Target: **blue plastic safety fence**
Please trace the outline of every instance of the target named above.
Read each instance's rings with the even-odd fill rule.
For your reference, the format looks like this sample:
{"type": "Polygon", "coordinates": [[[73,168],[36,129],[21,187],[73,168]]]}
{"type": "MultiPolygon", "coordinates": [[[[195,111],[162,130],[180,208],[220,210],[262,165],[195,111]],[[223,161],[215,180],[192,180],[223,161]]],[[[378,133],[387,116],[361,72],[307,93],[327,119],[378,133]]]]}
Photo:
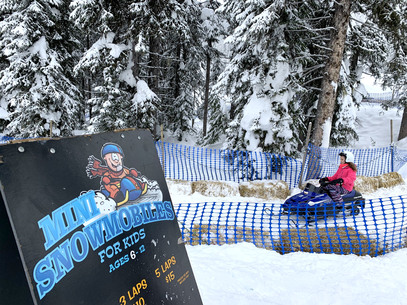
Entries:
{"type": "Polygon", "coordinates": [[[163,142],[156,142],[156,147],[164,172],[166,178],[193,181],[203,180],[224,181],[233,181],[237,182],[268,179],[273,180],[281,180],[286,181],[290,188],[297,186],[301,169],[301,162],[295,159],[275,154],[249,151],[223,150],[189,146],[163,142]]]}
{"type": "MultiPolygon", "coordinates": [[[[286,181],[290,189],[298,185],[302,162],[298,160],[280,155],[268,153],[247,151],[222,150],[159,142],[156,145],[157,151],[164,168],[166,178],[194,181],[200,180],[231,181],[237,182],[268,179],[286,181]]],[[[332,175],[336,172],[339,164],[339,153],[344,150],[351,151],[355,157],[355,163],[358,168],[357,176],[377,176],[398,170],[407,163],[407,151],[400,150],[394,145],[380,148],[360,149],[322,148],[309,144],[304,171],[304,181],[332,175]]]]}
{"type": "Polygon", "coordinates": [[[352,152],[355,158],[354,162],[358,167],[357,176],[378,176],[387,173],[397,171],[407,160],[407,152],[405,152],[392,145],[387,147],[364,149],[355,149],[321,148],[310,144],[308,148],[306,163],[305,164],[306,180],[313,179],[317,179],[321,177],[332,176],[337,170],[339,163],[339,152],[346,150],[352,152]]]}
{"type": "Polygon", "coordinates": [[[407,164],[407,150],[401,149],[396,146],[394,146],[392,157],[392,161],[394,165],[393,168],[394,171],[396,171],[400,170],[403,166],[407,164]]]}
{"type": "Polygon", "coordinates": [[[1,137],[0,138],[0,144],[5,144],[9,141],[11,141],[15,139],[16,138],[5,136],[1,137]]]}
{"type": "Polygon", "coordinates": [[[272,249],[283,254],[298,251],[317,253],[326,253],[349,254],[377,256],[406,247],[407,235],[407,211],[404,203],[407,199],[407,195],[404,196],[366,200],[363,208],[355,206],[350,209],[339,209],[335,214],[330,211],[317,215],[315,210],[310,209],[307,219],[298,210],[283,211],[280,204],[236,202],[222,202],[184,203],[175,205],[175,208],[183,238],[186,243],[192,245],[214,245],[233,244],[241,242],[250,242],[261,248],[272,249]]]}
{"type": "MultiPolygon", "coordinates": [[[[156,147],[166,178],[193,181],[202,180],[225,181],[232,181],[237,182],[259,180],[281,180],[286,182],[290,189],[295,188],[298,184],[300,177],[302,161],[277,154],[249,151],[223,150],[190,146],[158,141],[156,147]]],[[[357,176],[376,176],[398,170],[407,163],[407,151],[400,149],[395,145],[380,148],[358,149],[321,148],[310,144],[307,151],[307,156],[305,164],[303,181],[332,175],[336,172],[339,162],[339,152],[346,150],[351,151],[355,157],[355,162],[358,168],[357,176]]],[[[1,137],[0,144],[4,144],[15,139],[10,137],[1,137]]]]}

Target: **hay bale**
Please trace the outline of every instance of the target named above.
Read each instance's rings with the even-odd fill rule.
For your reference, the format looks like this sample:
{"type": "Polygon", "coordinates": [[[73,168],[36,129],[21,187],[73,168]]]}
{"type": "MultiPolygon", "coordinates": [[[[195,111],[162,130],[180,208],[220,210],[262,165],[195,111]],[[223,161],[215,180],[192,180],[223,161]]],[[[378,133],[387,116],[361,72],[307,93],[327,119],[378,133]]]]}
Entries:
{"type": "Polygon", "coordinates": [[[354,188],[362,193],[370,193],[376,191],[380,188],[386,188],[393,187],[399,185],[405,184],[404,180],[401,175],[397,172],[393,172],[389,173],[386,173],[380,176],[371,177],[359,176],[356,179],[354,188]]]}
{"type": "Polygon", "coordinates": [[[397,172],[391,172],[382,175],[378,177],[379,185],[380,188],[386,188],[393,187],[399,185],[405,184],[404,180],[401,175],[397,172]]]}
{"type": "Polygon", "coordinates": [[[200,180],[202,181],[195,181],[191,183],[192,194],[193,193],[197,192],[205,196],[223,197],[230,196],[239,196],[239,188],[238,183],[232,182],[210,181],[200,180]]]}
{"type": "Polygon", "coordinates": [[[192,226],[192,230],[184,234],[184,241],[192,245],[198,245],[202,244],[207,245],[214,245],[235,244],[241,242],[249,242],[261,248],[272,249],[272,241],[269,232],[265,232],[258,229],[247,228],[221,225],[209,225],[205,224],[201,225],[196,224],[192,226]]]}
{"type": "Polygon", "coordinates": [[[372,177],[358,176],[355,181],[354,188],[363,194],[365,193],[369,193],[377,191],[380,187],[378,178],[376,177],[372,177]]]}
{"type": "Polygon", "coordinates": [[[288,185],[285,181],[275,180],[257,180],[259,181],[246,182],[240,183],[239,188],[240,196],[247,197],[253,197],[260,198],[268,200],[272,200],[272,198],[276,198],[285,199],[290,195],[290,191],[288,185]]]}
{"type": "Polygon", "coordinates": [[[169,179],[167,178],[166,180],[168,188],[170,192],[170,193],[174,193],[181,194],[190,195],[192,194],[191,183],[190,181],[184,180],[169,179]]]}
{"type": "Polygon", "coordinates": [[[350,254],[354,254],[363,256],[366,255],[374,256],[378,254],[382,254],[383,250],[379,248],[375,240],[370,239],[366,236],[362,234],[350,227],[331,227],[327,228],[301,228],[303,229],[289,228],[281,231],[280,240],[276,241],[277,245],[274,250],[282,254],[300,251],[304,252],[323,253],[350,254]]]}

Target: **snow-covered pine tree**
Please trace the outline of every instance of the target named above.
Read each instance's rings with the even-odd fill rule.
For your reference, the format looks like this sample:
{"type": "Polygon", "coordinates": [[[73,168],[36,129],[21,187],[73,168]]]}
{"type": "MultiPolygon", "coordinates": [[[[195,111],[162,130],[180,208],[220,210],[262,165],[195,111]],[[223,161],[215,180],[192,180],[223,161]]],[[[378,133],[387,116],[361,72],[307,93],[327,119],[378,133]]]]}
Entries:
{"type": "Polygon", "coordinates": [[[205,74],[205,91],[203,105],[203,118],[202,137],[201,144],[211,144],[219,140],[220,136],[224,134],[226,130],[228,122],[228,115],[225,108],[220,105],[224,104],[222,96],[222,90],[219,90],[220,96],[217,93],[218,90],[214,90],[215,83],[225,66],[224,58],[223,41],[227,33],[227,23],[223,15],[218,9],[221,4],[219,1],[205,1],[201,3],[202,10],[201,17],[204,30],[204,36],[203,38],[206,57],[205,74]]]}
{"type": "Polygon", "coordinates": [[[407,1],[402,1],[390,0],[388,1],[373,1],[372,6],[372,20],[380,30],[388,43],[387,54],[386,60],[382,62],[382,75],[383,85],[388,87],[393,88],[394,98],[392,103],[383,104],[384,109],[391,106],[396,106],[400,108],[404,108],[403,115],[398,140],[407,137],[407,48],[407,1]]]}
{"type": "Polygon", "coordinates": [[[93,103],[92,122],[103,122],[95,129],[100,129],[150,125],[154,134],[161,113],[165,113],[166,127],[180,128],[181,132],[190,129],[190,122],[193,117],[191,108],[196,89],[196,83],[200,78],[199,62],[193,57],[199,54],[197,49],[200,45],[199,36],[193,37],[198,32],[191,30],[195,27],[197,12],[197,1],[163,1],[159,0],[149,1],[90,1],[74,1],[71,6],[72,10],[71,18],[92,40],[91,47],[87,50],[75,70],[78,74],[82,74],[92,81],[92,97],[88,102],[93,103]],[[138,88],[145,88],[148,96],[152,98],[140,109],[140,98],[143,92],[137,92],[138,88]],[[129,107],[129,101],[139,101],[129,107]],[[89,13],[91,22],[85,20],[89,13]],[[136,115],[131,109],[139,109],[136,115]],[[143,112],[144,118],[138,117],[143,112]],[[143,79],[145,83],[138,83],[143,79]]]}
{"type": "Polygon", "coordinates": [[[158,106],[160,101],[156,94],[150,89],[147,83],[143,80],[139,80],[137,83],[137,91],[132,100],[132,110],[134,114],[133,119],[134,121],[132,125],[138,128],[145,129],[153,130],[156,128],[155,124],[155,120],[150,119],[155,117],[158,111],[158,106]]]}
{"type": "MultiPolygon", "coordinates": [[[[333,146],[347,146],[352,144],[353,139],[357,139],[355,128],[356,118],[355,107],[359,106],[362,99],[367,93],[360,81],[362,73],[367,73],[378,79],[385,80],[383,84],[397,89],[397,84],[405,84],[405,77],[407,71],[406,50],[405,43],[407,3],[395,0],[381,1],[368,0],[359,2],[352,2],[350,21],[345,50],[342,62],[341,74],[337,93],[334,117],[330,141],[333,146]]],[[[396,103],[402,103],[402,99],[395,99],[396,103]]],[[[395,105],[388,102],[384,107],[395,105]]]]}
{"type": "Polygon", "coordinates": [[[142,106],[136,102],[141,100],[135,96],[133,100],[135,101],[133,108],[138,109],[137,126],[139,126],[139,121],[141,120],[154,127],[152,129],[153,134],[156,135],[157,124],[162,123],[162,96],[166,93],[160,90],[162,77],[161,75],[162,71],[160,61],[163,57],[162,47],[167,43],[163,33],[164,27],[161,17],[166,21],[165,12],[160,15],[164,5],[163,1],[157,0],[151,1],[131,1],[129,8],[131,15],[128,26],[128,32],[129,38],[132,42],[132,50],[134,50],[132,71],[134,76],[137,80],[144,80],[139,85],[147,85],[149,93],[155,93],[146,95],[155,98],[142,106]],[[144,113],[144,118],[138,117],[144,113]],[[152,108],[147,109],[150,105],[152,108]]]}
{"type": "Polygon", "coordinates": [[[358,139],[358,136],[356,132],[356,110],[357,104],[360,104],[362,97],[354,87],[355,84],[349,76],[349,66],[348,68],[344,62],[342,68],[342,74],[338,83],[338,86],[336,99],[333,116],[333,122],[330,139],[330,145],[346,147],[350,145],[354,139],[358,139]]]}
{"type": "Polygon", "coordinates": [[[52,127],[52,135],[61,136],[72,135],[74,129],[78,127],[81,96],[71,75],[72,54],[76,46],[69,36],[69,27],[64,19],[67,14],[67,4],[63,1],[40,0],[34,1],[14,1],[10,0],[2,3],[1,9],[4,14],[0,23],[0,51],[1,55],[0,88],[2,92],[0,103],[2,110],[3,123],[5,135],[16,137],[39,137],[50,136],[52,127]],[[8,116],[4,116],[6,110],[8,116]]]}
{"type": "Polygon", "coordinates": [[[205,55],[203,45],[203,29],[200,18],[202,16],[198,1],[184,1],[180,6],[177,12],[177,22],[179,25],[177,30],[170,34],[169,39],[168,51],[171,55],[171,49],[176,50],[173,54],[175,60],[173,65],[174,69],[167,74],[167,83],[174,88],[173,95],[167,99],[163,99],[165,105],[164,110],[166,114],[167,127],[180,141],[186,133],[194,132],[193,123],[197,113],[197,109],[202,99],[204,83],[204,77],[202,72],[205,55]]]}
{"type": "Polygon", "coordinates": [[[302,151],[306,138],[309,123],[314,123],[317,103],[321,85],[323,70],[326,60],[326,56],[327,44],[329,40],[330,22],[332,11],[331,1],[308,0],[300,2],[287,2],[286,9],[286,13],[281,21],[286,26],[285,33],[286,43],[289,45],[288,52],[292,61],[300,68],[291,75],[295,85],[301,88],[296,91],[295,100],[291,105],[291,116],[293,121],[294,129],[298,135],[298,151],[302,151]]]}
{"type": "Polygon", "coordinates": [[[295,155],[299,144],[298,131],[292,119],[294,111],[299,111],[295,104],[295,95],[302,90],[297,81],[298,73],[302,68],[291,52],[290,45],[286,38],[287,23],[289,19],[286,1],[226,1],[223,11],[231,16],[230,24],[234,29],[233,33],[227,40],[230,44],[232,57],[225,70],[220,77],[220,86],[226,87],[226,93],[232,101],[230,114],[232,120],[227,131],[228,142],[229,148],[253,150],[257,149],[290,155],[295,155]]]}
{"type": "Polygon", "coordinates": [[[321,92],[318,101],[315,126],[312,138],[313,144],[324,147],[329,147],[330,143],[330,139],[337,94],[338,85],[345,45],[351,10],[351,0],[341,0],[334,3],[334,13],[332,19],[332,26],[331,35],[329,43],[329,51],[326,53],[327,59],[321,85],[321,92]]]}
{"type": "MultiPolygon", "coordinates": [[[[406,4],[398,1],[365,1],[353,3],[349,31],[342,66],[341,79],[339,84],[334,123],[331,135],[331,145],[347,146],[351,144],[353,139],[358,139],[355,130],[356,115],[353,109],[359,106],[362,99],[367,93],[360,81],[363,72],[371,75],[378,79],[383,79],[386,85],[396,88],[398,84],[405,84],[405,77],[407,70],[407,65],[404,45],[406,29],[405,17],[406,11],[406,4]]],[[[393,103],[385,103],[384,108],[395,104],[393,103]]],[[[399,100],[395,99],[396,105],[399,100]]]]}
{"type": "Polygon", "coordinates": [[[136,91],[137,82],[132,72],[133,58],[132,42],[128,30],[131,18],[131,12],[129,8],[132,1],[94,1],[73,1],[71,5],[71,13],[70,18],[83,33],[82,41],[86,38],[91,39],[90,45],[74,69],[76,75],[86,78],[90,82],[91,96],[86,102],[91,108],[91,116],[88,128],[89,132],[103,131],[133,127],[134,117],[132,110],[132,99],[136,91]]]}
{"type": "Polygon", "coordinates": [[[365,3],[353,4],[346,44],[342,64],[340,79],[338,86],[335,110],[333,123],[331,134],[331,145],[345,147],[351,145],[353,141],[358,139],[356,132],[356,108],[360,106],[362,99],[367,93],[361,82],[362,72],[368,73],[376,77],[380,77],[383,64],[388,56],[389,44],[386,38],[378,27],[374,24],[371,16],[372,12],[371,8],[365,3]]]}
{"type": "Polygon", "coordinates": [[[209,106],[208,104],[209,112],[208,110],[209,120],[209,128],[207,133],[205,137],[203,137],[201,141],[200,139],[198,144],[207,145],[212,144],[218,142],[225,133],[228,126],[229,120],[229,108],[230,102],[226,101],[225,99],[221,99],[215,89],[210,91],[209,106]]]}

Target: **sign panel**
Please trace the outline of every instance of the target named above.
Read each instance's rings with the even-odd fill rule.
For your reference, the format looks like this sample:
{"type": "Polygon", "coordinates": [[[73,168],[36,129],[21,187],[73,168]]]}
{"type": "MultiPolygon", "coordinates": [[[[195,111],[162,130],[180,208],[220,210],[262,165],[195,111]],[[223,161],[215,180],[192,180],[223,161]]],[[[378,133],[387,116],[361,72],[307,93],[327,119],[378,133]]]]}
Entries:
{"type": "Polygon", "coordinates": [[[185,248],[152,137],[148,131],[133,130],[70,138],[29,142],[24,142],[0,146],[0,179],[3,198],[1,205],[2,238],[1,261],[9,261],[10,265],[2,265],[1,276],[2,286],[0,300],[15,304],[25,304],[30,291],[34,304],[115,304],[119,305],[170,304],[202,304],[200,296],[185,248]],[[24,273],[29,285],[17,290],[14,285],[21,285],[24,273]],[[7,251],[2,250],[7,241],[7,251]],[[13,295],[18,291],[24,291],[19,295],[13,295]],[[13,232],[16,242],[10,237],[13,232]]]}

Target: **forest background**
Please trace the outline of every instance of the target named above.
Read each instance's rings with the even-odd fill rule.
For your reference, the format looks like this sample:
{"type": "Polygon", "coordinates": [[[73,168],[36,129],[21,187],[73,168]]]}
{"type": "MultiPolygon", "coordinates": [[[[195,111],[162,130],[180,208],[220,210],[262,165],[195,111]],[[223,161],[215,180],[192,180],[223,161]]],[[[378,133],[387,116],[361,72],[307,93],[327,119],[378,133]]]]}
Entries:
{"type": "MultiPolygon", "coordinates": [[[[404,108],[406,99],[407,69],[407,1],[393,0],[303,0],[223,0],[165,0],[136,1],[132,0],[0,0],[0,135],[17,138],[57,136],[70,136],[80,132],[92,133],[127,128],[148,128],[158,139],[160,126],[179,140],[192,133],[197,136],[199,145],[207,145],[222,140],[229,149],[268,151],[296,157],[305,144],[307,125],[312,124],[312,143],[321,146],[346,146],[356,139],[356,110],[367,93],[361,82],[362,74],[368,74],[393,90],[394,99],[382,106],[404,108]],[[195,122],[198,118],[203,122],[201,129],[195,122]]],[[[403,115],[399,138],[407,136],[407,116],[403,115]]]]}

